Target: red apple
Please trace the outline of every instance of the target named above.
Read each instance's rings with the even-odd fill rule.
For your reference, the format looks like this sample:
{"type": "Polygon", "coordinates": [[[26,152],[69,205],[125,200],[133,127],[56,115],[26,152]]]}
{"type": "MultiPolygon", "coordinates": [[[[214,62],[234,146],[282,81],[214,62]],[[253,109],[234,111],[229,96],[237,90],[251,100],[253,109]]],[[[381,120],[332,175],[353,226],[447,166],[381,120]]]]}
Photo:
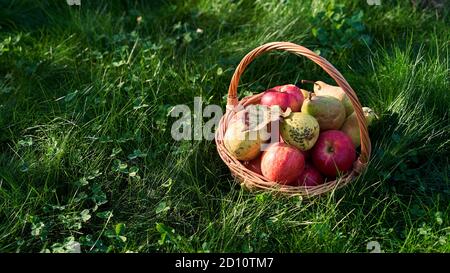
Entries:
{"type": "Polygon", "coordinates": [[[262,175],[261,166],[261,161],[262,157],[261,155],[256,158],[250,161],[248,161],[244,162],[244,165],[250,170],[261,175],[262,175]]]}
{"type": "Polygon", "coordinates": [[[316,186],[321,184],[325,182],[322,176],[318,170],[312,165],[310,163],[306,163],[303,172],[302,172],[297,180],[297,185],[306,186],[316,186]]]}
{"type": "Polygon", "coordinates": [[[294,96],[296,103],[297,101],[299,112],[300,110],[304,100],[304,97],[300,89],[296,86],[292,84],[289,84],[281,86],[280,91],[281,92],[285,92],[293,96],[294,96]]]}
{"type": "Polygon", "coordinates": [[[356,158],[356,153],[355,148],[350,137],[341,131],[335,130],[328,130],[320,133],[319,137],[311,152],[312,160],[315,167],[323,174],[330,177],[335,177],[340,172],[345,172],[350,170],[356,158]]]}
{"type": "Polygon", "coordinates": [[[268,147],[266,151],[263,152],[261,163],[261,170],[263,175],[267,178],[273,181],[277,182],[281,184],[285,184],[289,185],[295,183],[295,182],[302,171],[303,171],[305,162],[303,155],[299,150],[292,146],[284,143],[274,143],[268,147]]]}
{"type": "Polygon", "coordinates": [[[284,112],[288,107],[295,112],[299,112],[303,103],[304,98],[299,88],[291,84],[287,84],[289,85],[277,86],[268,90],[264,92],[263,96],[261,97],[260,104],[269,106],[276,105],[280,106],[284,112]]]}

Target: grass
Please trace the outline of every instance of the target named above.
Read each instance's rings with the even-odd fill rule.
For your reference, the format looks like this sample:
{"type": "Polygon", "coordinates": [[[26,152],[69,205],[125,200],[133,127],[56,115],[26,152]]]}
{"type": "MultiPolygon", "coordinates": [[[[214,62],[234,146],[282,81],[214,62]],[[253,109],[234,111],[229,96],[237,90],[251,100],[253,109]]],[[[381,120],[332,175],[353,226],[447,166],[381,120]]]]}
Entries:
{"type": "MultiPolygon", "coordinates": [[[[179,1],[82,1],[82,7],[69,6],[63,1],[0,1],[0,252],[67,252],[75,240],[85,252],[367,252],[367,242],[378,241],[384,252],[450,252],[450,195],[449,168],[450,140],[449,19],[448,10],[416,9],[406,1],[382,1],[382,6],[369,6],[363,1],[343,1],[345,7],[331,6],[325,1],[221,1],[217,0],[179,1]],[[246,53],[262,43],[277,40],[292,41],[319,51],[342,72],[357,93],[363,105],[373,108],[381,117],[370,130],[373,152],[368,170],[352,184],[338,191],[310,200],[277,197],[269,193],[249,192],[238,187],[219,158],[213,141],[173,141],[169,131],[175,119],[168,116],[171,107],[180,104],[193,106],[193,96],[202,96],[204,104],[219,104],[224,109],[226,92],[234,68],[246,53]],[[364,15],[359,19],[354,17],[361,10],[364,15]],[[335,27],[343,22],[343,31],[335,27]]],[[[241,80],[240,95],[260,92],[269,86],[306,79],[331,81],[317,66],[307,60],[283,53],[263,55],[249,67],[241,80]]]]}

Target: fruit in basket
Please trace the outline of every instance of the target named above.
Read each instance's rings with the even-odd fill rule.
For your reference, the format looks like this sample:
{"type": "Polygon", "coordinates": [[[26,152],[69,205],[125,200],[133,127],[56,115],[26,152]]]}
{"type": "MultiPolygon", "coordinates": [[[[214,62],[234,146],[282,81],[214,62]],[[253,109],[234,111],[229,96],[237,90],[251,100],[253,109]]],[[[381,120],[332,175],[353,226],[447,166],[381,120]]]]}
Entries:
{"type": "Polygon", "coordinates": [[[303,103],[301,111],[304,113],[312,115],[318,121],[321,131],[336,129],[340,129],[346,119],[345,109],[343,105],[339,100],[334,97],[330,96],[312,96],[307,99],[303,103]]]}
{"type": "Polygon", "coordinates": [[[288,107],[293,111],[296,112],[300,111],[302,104],[304,99],[301,93],[299,88],[292,84],[286,84],[288,85],[277,86],[265,91],[260,100],[260,104],[268,106],[277,105],[281,107],[284,112],[288,107]]]}
{"type": "Polygon", "coordinates": [[[305,162],[303,155],[299,150],[292,146],[284,143],[274,143],[269,146],[266,151],[263,152],[261,162],[261,170],[263,175],[270,180],[282,184],[290,185],[294,183],[298,178],[301,172],[303,171],[305,162]]]}
{"type": "Polygon", "coordinates": [[[356,153],[355,148],[350,137],[341,131],[337,130],[328,130],[330,131],[321,132],[315,146],[312,150],[311,155],[314,166],[323,174],[329,177],[334,177],[340,173],[346,172],[351,169],[356,158],[356,153]]]}
{"type": "Polygon", "coordinates": [[[294,146],[303,151],[306,151],[312,148],[316,142],[319,136],[319,130],[320,132],[319,124],[315,118],[311,115],[299,112],[292,112],[289,116],[285,117],[281,122],[280,127],[280,132],[282,137],[285,142],[294,146]]]}
{"type": "Polygon", "coordinates": [[[248,169],[258,174],[262,175],[261,167],[261,163],[262,155],[260,155],[253,159],[254,160],[244,162],[244,164],[246,167],[248,169]]]}
{"type": "Polygon", "coordinates": [[[260,153],[261,149],[261,145],[265,139],[267,132],[262,129],[260,130],[250,130],[246,113],[242,110],[237,113],[235,117],[232,118],[224,136],[224,144],[226,148],[236,159],[246,161],[251,160],[257,157],[260,153]]]}
{"type": "Polygon", "coordinates": [[[306,99],[312,97],[310,96],[315,96],[316,94],[312,92],[308,91],[304,89],[300,89],[300,90],[303,95],[305,101],[306,99]]]}
{"type": "Polygon", "coordinates": [[[322,176],[318,170],[312,165],[310,163],[306,163],[303,172],[302,172],[297,180],[297,185],[304,186],[316,186],[321,184],[325,182],[322,176]]]}
{"type": "Polygon", "coordinates": [[[375,111],[368,107],[362,107],[362,108],[365,118],[367,125],[367,126],[371,126],[374,119],[378,119],[378,115],[375,112],[375,111]]]}
{"type": "Polygon", "coordinates": [[[343,105],[345,109],[346,115],[347,116],[348,116],[355,111],[352,104],[349,98],[345,92],[343,91],[341,87],[337,86],[330,85],[324,82],[320,81],[316,81],[314,84],[314,92],[315,92],[317,96],[326,96],[326,95],[334,97],[338,99],[343,105]]]}
{"type": "MultiPolygon", "coordinates": [[[[360,136],[359,127],[357,119],[356,112],[355,112],[346,118],[346,119],[342,127],[341,126],[341,130],[345,133],[351,138],[352,142],[356,148],[360,146],[360,136]]],[[[367,107],[363,107],[362,110],[363,110],[367,126],[370,126],[374,118],[378,117],[377,116],[373,110],[367,107]]]]}
{"type": "Polygon", "coordinates": [[[279,91],[281,92],[285,92],[293,96],[298,105],[298,106],[299,111],[304,100],[304,97],[300,89],[296,85],[292,84],[287,84],[279,87],[279,91]]]}

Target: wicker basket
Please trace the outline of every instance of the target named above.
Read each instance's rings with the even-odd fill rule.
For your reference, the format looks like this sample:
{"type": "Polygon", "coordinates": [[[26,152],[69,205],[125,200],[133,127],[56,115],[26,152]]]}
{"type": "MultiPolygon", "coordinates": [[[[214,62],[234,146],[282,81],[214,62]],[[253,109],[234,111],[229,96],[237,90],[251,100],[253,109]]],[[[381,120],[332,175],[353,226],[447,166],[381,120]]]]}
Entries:
{"type": "Polygon", "coordinates": [[[300,195],[304,197],[309,197],[325,193],[341,187],[352,181],[366,166],[370,156],[371,150],[371,144],[365,119],[361,105],[355,93],[339,71],[325,59],[319,56],[310,50],[302,46],[288,42],[271,42],[258,47],[247,54],[241,61],[234,73],[229,86],[226,113],[221,119],[215,135],[218,153],[222,159],[229,168],[233,176],[245,187],[251,189],[257,189],[274,191],[288,195],[300,195]],[[273,50],[282,50],[290,52],[294,54],[304,56],[316,63],[332,77],[339,86],[343,89],[350,99],[356,113],[361,135],[361,152],[354,164],[351,172],[332,181],[316,186],[311,187],[282,185],[272,181],[246,168],[240,161],[233,157],[224,146],[223,138],[228,126],[228,124],[235,113],[234,108],[239,104],[245,106],[252,104],[258,104],[263,93],[246,97],[239,101],[237,95],[237,90],[240,78],[246,68],[255,58],[264,53],[273,50]]]}

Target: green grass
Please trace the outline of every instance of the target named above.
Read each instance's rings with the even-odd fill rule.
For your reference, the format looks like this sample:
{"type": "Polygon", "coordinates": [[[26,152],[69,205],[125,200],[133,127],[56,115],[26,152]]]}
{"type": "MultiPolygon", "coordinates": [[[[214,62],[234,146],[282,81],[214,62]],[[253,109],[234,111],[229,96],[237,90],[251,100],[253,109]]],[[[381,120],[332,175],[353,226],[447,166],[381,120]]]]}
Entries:
{"type": "MultiPolygon", "coordinates": [[[[449,180],[450,128],[450,63],[449,46],[450,34],[448,10],[415,9],[406,1],[382,1],[382,6],[369,6],[363,1],[346,1],[343,9],[327,7],[326,1],[225,1],[221,0],[163,1],[82,1],[82,7],[69,6],[63,1],[14,1],[0,1],[0,252],[67,251],[71,241],[80,242],[85,252],[366,252],[367,242],[378,241],[385,252],[450,252],[450,184],[449,180]],[[205,104],[225,105],[227,88],[235,67],[246,52],[263,43],[276,40],[291,41],[319,51],[342,72],[357,93],[363,105],[374,108],[381,118],[370,129],[373,151],[368,170],[353,183],[341,190],[308,200],[275,196],[269,193],[249,192],[238,187],[219,157],[212,141],[173,141],[169,130],[175,119],[168,116],[171,107],[182,103],[192,106],[194,96],[202,96],[205,104]],[[341,20],[347,30],[344,39],[335,27],[341,20]],[[313,34],[314,27],[330,34],[320,38],[313,34]],[[329,10],[343,18],[326,17],[319,12],[329,10]],[[361,20],[350,18],[359,11],[365,12],[361,20]],[[137,16],[142,16],[141,25],[136,22],[137,16]]],[[[269,86],[306,79],[330,81],[329,77],[310,61],[283,52],[263,55],[250,66],[241,80],[240,95],[260,92],[269,86]]]]}

